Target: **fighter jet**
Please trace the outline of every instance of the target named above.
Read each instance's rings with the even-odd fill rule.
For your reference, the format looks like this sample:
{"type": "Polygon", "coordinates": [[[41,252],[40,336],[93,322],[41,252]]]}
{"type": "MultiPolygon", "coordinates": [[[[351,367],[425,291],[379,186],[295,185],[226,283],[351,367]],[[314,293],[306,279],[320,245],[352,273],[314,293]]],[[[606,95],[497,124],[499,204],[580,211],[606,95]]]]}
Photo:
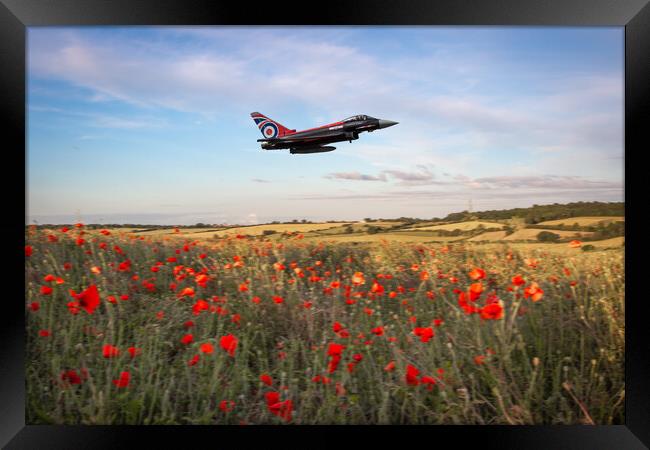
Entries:
{"type": "Polygon", "coordinates": [[[365,115],[355,115],[340,121],[314,128],[298,131],[288,128],[258,112],[252,112],[251,116],[265,138],[256,140],[261,143],[261,148],[265,150],[289,149],[291,154],[299,154],[329,152],[337,147],[323,145],[338,142],[357,140],[360,133],[366,131],[371,132],[375,130],[389,127],[399,123],[389,120],[379,119],[365,115]]]}

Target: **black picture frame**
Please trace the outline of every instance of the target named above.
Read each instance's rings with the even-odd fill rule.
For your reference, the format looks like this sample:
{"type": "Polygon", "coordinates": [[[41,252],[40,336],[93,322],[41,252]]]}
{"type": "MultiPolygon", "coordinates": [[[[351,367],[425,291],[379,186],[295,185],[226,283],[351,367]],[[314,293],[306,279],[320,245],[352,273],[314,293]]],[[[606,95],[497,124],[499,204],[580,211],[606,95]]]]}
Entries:
{"type": "Polygon", "coordinates": [[[643,338],[647,320],[643,312],[642,278],[644,267],[632,261],[645,255],[645,245],[639,223],[647,176],[643,167],[643,151],[649,146],[643,131],[649,118],[650,60],[650,7],[647,0],[524,0],[474,1],[462,0],[390,2],[386,0],[330,1],[320,4],[297,4],[166,0],[0,0],[0,72],[2,79],[2,119],[3,141],[14,143],[3,151],[6,164],[2,181],[7,213],[0,224],[6,255],[2,258],[4,291],[0,351],[0,444],[9,449],[129,448],[144,445],[135,441],[143,439],[149,446],[186,448],[206,438],[215,446],[229,445],[224,438],[235,439],[241,447],[247,439],[265,439],[267,445],[285,445],[289,440],[300,439],[304,445],[348,445],[354,433],[368,446],[385,440],[388,433],[399,433],[402,445],[416,445],[415,440],[420,438],[432,446],[444,445],[443,440],[460,447],[475,444],[481,448],[606,449],[641,449],[650,446],[650,399],[647,392],[650,375],[649,342],[643,338]],[[19,190],[25,199],[26,170],[20,182],[21,167],[26,167],[25,79],[26,27],[39,26],[131,25],[476,25],[555,26],[625,26],[625,150],[626,254],[626,330],[626,400],[625,425],[605,426],[471,426],[403,427],[391,426],[357,427],[199,427],[46,426],[25,425],[24,340],[25,320],[19,282],[26,224],[19,217],[19,190]]]}

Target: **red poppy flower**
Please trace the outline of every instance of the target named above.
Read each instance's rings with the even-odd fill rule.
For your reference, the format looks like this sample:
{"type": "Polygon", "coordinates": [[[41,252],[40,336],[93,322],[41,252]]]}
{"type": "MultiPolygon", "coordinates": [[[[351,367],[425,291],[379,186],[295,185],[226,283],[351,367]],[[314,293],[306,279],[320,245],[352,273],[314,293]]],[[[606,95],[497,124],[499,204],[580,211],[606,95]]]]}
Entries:
{"type": "Polygon", "coordinates": [[[364,275],[362,272],[355,272],[351,279],[352,283],[356,285],[358,285],[365,284],[365,280],[364,275]]]}
{"type": "Polygon", "coordinates": [[[525,280],[523,279],[521,275],[517,275],[512,278],[512,284],[514,284],[516,286],[520,286],[524,284],[525,284],[525,280]]]}
{"type": "Polygon", "coordinates": [[[194,288],[190,287],[187,287],[183,289],[178,295],[179,298],[186,297],[184,296],[194,297],[195,293],[195,292],[194,288]]]}
{"type": "Polygon", "coordinates": [[[25,255],[26,257],[30,257],[33,253],[33,247],[29,245],[26,245],[25,248],[25,255]]]}
{"type": "Polygon", "coordinates": [[[199,299],[192,307],[193,314],[195,315],[199,315],[201,311],[208,311],[210,306],[208,302],[202,299],[199,299]]]}
{"type": "Polygon", "coordinates": [[[542,290],[536,282],[533,282],[529,287],[525,288],[524,293],[524,297],[526,298],[531,297],[531,299],[535,302],[540,301],[543,296],[544,291],[542,290]]]}
{"type": "Polygon", "coordinates": [[[475,283],[471,284],[469,289],[470,297],[470,301],[476,301],[481,295],[484,289],[483,285],[480,283],[475,283]]]}
{"type": "Polygon", "coordinates": [[[141,354],[142,350],[140,348],[132,347],[134,346],[130,347],[127,350],[131,356],[131,358],[133,358],[137,355],[141,354]]]}
{"type": "Polygon", "coordinates": [[[62,380],[71,384],[81,384],[82,380],[81,379],[75,370],[66,370],[68,371],[64,371],[61,375],[61,380],[62,380]]]}
{"type": "Polygon", "coordinates": [[[221,337],[220,341],[220,345],[223,350],[227,351],[230,356],[233,357],[238,343],[238,339],[231,334],[221,337]]]}
{"type": "Polygon", "coordinates": [[[115,380],[112,380],[113,384],[115,384],[117,387],[122,388],[128,387],[130,379],[130,373],[127,371],[121,371],[119,379],[115,380]]]}
{"type": "Polygon", "coordinates": [[[194,341],[193,335],[191,334],[185,334],[181,339],[181,343],[187,345],[188,345],[194,341]]]}
{"type": "Polygon", "coordinates": [[[49,330],[39,330],[39,336],[43,337],[47,337],[51,334],[49,330]]]}
{"type": "Polygon", "coordinates": [[[331,381],[331,379],[327,377],[319,375],[317,375],[312,378],[312,382],[319,383],[317,382],[321,382],[324,384],[329,384],[331,381]]]}
{"type": "Polygon", "coordinates": [[[427,342],[433,337],[435,333],[431,327],[423,328],[418,328],[420,327],[413,329],[413,334],[420,337],[421,342],[427,342]]]}
{"type": "Polygon", "coordinates": [[[469,272],[469,277],[473,280],[479,280],[485,278],[486,273],[485,272],[485,271],[479,268],[474,268],[473,270],[469,272]]]}
{"type": "Polygon", "coordinates": [[[293,408],[292,400],[279,401],[279,393],[275,392],[270,392],[266,394],[267,403],[267,407],[270,412],[275,415],[283,418],[287,421],[290,421],[293,408]]]}
{"type": "Polygon", "coordinates": [[[29,307],[31,310],[35,312],[39,310],[40,308],[40,303],[36,302],[32,302],[29,307]]]}
{"type": "Polygon", "coordinates": [[[405,377],[407,384],[412,385],[418,385],[419,381],[417,377],[420,373],[420,371],[415,367],[409,364],[408,366],[407,364],[407,371],[405,377]]]}
{"type": "Polygon", "coordinates": [[[279,296],[275,296],[274,295],[273,300],[276,304],[280,304],[284,302],[284,301],[283,297],[279,296]]]}
{"type": "Polygon", "coordinates": [[[269,386],[271,386],[273,382],[272,378],[267,374],[262,374],[260,377],[260,381],[269,386]]]}
{"type": "Polygon", "coordinates": [[[384,367],[384,371],[389,372],[393,371],[395,367],[395,361],[391,361],[384,367]]]}
{"type": "Polygon", "coordinates": [[[335,322],[332,327],[334,332],[337,333],[343,329],[343,327],[339,322],[335,322]]]}
{"type": "Polygon", "coordinates": [[[274,404],[279,402],[279,395],[281,395],[277,392],[271,391],[273,392],[267,392],[265,395],[266,400],[268,405],[274,404]]]}
{"type": "Polygon", "coordinates": [[[372,329],[371,332],[378,336],[380,336],[384,334],[384,328],[383,326],[379,326],[372,329]]]}
{"type": "Polygon", "coordinates": [[[71,314],[75,315],[79,313],[78,302],[72,301],[67,303],[67,306],[71,314]]]}
{"type": "Polygon", "coordinates": [[[199,361],[200,357],[197,353],[197,355],[194,355],[192,359],[188,362],[188,366],[193,366],[197,364],[199,361]]]}
{"type": "Polygon", "coordinates": [[[478,355],[474,357],[474,362],[478,365],[483,365],[484,363],[485,356],[483,355],[478,355]]]}
{"type": "Polygon", "coordinates": [[[422,378],[421,376],[420,382],[427,385],[427,389],[431,391],[433,387],[436,383],[436,379],[430,376],[423,376],[422,378]]]}
{"type": "Polygon", "coordinates": [[[480,312],[481,318],[488,320],[497,320],[503,318],[503,308],[500,303],[491,303],[482,307],[480,312]]]}
{"type": "Polygon", "coordinates": [[[116,347],[112,345],[106,344],[108,345],[104,345],[102,349],[102,353],[104,358],[110,358],[115,357],[119,355],[119,349],[116,347]]]}
{"type": "Polygon", "coordinates": [[[40,291],[42,295],[50,295],[53,291],[53,289],[51,287],[47,286],[41,286],[40,291]]]}
{"type": "Polygon", "coordinates": [[[331,343],[330,342],[328,349],[328,355],[331,356],[340,356],[342,352],[345,348],[345,346],[341,344],[331,343]]]}
{"type": "Polygon", "coordinates": [[[235,405],[235,402],[230,400],[224,400],[220,402],[219,407],[219,408],[222,412],[227,413],[233,410],[235,405]]]}
{"type": "Polygon", "coordinates": [[[384,287],[381,285],[375,280],[372,285],[371,288],[371,292],[379,295],[383,294],[385,291],[384,287]]]}
{"type": "Polygon", "coordinates": [[[334,373],[336,370],[341,359],[341,355],[332,355],[330,360],[328,364],[328,373],[334,373]]]}
{"type": "Polygon", "coordinates": [[[80,308],[85,310],[89,314],[93,314],[95,310],[99,305],[100,299],[97,289],[96,285],[90,285],[88,288],[79,294],[75,295],[76,300],[77,299],[80,308]]]}
{"type": "Polygon", "coordinates": [[[214,348],[212,344],[210,343],[204,343],[200,345],[200,351],[207,354],[212,354],[214,350],[214,348]]]}

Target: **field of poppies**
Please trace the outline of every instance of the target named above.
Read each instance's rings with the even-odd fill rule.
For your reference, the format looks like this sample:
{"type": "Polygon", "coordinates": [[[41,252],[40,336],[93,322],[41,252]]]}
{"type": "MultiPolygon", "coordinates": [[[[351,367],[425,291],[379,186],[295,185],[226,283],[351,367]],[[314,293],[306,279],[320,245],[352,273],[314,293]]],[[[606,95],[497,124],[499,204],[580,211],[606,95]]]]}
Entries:
{"type": "Polygon", "coordinates": [[[471,244],[339,243],[307,242],[298,234],[277,238],[234,236],[203,243],[179,238],[147,238],[114,230],[91,231],[80,225],[49,230],[26,229],[26,419],[29,424],[536,424],[624,424],[624,269],[622,251],[582,252],[575,241],[568,257],[532,250],[524,253],[505,246],[487,251],[471,244]]]}

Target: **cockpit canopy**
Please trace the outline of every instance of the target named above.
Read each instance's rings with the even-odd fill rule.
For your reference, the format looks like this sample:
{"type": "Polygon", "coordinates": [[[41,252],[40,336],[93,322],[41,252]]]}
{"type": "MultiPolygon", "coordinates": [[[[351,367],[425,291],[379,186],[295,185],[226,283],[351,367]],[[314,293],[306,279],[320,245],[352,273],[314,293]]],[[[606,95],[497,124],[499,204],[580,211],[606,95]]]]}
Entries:
{"type": "Polygon", "coordinates": [[[343,120],[343,122],[362,121],[373,119],[373,117],[365,115],[356,115],[347,118],[343,120]]]}

